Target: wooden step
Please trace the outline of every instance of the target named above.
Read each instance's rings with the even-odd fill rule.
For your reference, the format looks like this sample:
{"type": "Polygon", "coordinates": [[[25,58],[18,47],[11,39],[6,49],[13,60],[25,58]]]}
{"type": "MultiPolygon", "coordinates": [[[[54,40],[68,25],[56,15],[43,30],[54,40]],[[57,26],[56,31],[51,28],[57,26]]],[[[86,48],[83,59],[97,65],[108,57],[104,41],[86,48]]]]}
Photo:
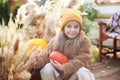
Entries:
{"type": "Polygon", "coordinates": [[[120,59],[109,58],[103,57],[103,61],[101,62],[99,62],[91,63],[91,71],[94,75],[96,80],[120,80],[120,59]]]}
{"type": "Polygon", "coordinates": [[[100,72],[94,73],[95,78],[97,78],[110,75],[115,73],[120,72],[120,67],[115,67],[117,68],[113,68],[108,70],[101,70],[100,72]]]}

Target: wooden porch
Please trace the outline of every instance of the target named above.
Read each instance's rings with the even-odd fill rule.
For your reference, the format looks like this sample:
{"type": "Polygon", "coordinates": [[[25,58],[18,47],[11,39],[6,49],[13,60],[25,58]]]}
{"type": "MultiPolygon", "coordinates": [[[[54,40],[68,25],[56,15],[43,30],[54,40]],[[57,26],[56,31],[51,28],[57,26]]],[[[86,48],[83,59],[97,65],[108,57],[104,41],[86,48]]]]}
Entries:
{"type": "Polygon", "coordinates": [[[96,80],[120,80],[120,59],[110,58],[109,58],[105,56],[101,56],[103,57],[103,61],[101,62],[99,62],[91,63],[91,71],[92,71],[94,75],[96,80]]]}

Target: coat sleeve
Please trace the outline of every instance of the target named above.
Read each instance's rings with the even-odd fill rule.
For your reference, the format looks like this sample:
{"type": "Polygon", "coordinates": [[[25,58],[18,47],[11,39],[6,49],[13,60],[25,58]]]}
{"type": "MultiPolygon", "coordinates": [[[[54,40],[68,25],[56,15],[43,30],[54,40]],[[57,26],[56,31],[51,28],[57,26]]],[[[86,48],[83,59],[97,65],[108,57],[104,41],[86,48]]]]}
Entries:
{"type": "Polygon", "coordinates": [[[53,44],[52,46],[53,42],[52,44],[53,40],[53,38],[48,44],[47,49],[46,47],[46,51],[41,52],[43,53],[38,54],[35,56],[37,63],[34,68],[37,69],[38,69],[42,68],[45,64],[49,62],[49,52],[50,54],[53,50],[53,44]]]}
{"type": "Polygon", "coordinates": [[[83,42],[82,40],[82,44],[81,47],[79,51],[79,54],[75,56],[74,57],[74,58],[68,61],[68,63],[63,64],[64,69],[63,72],[62,76],[61,77],[65,78],[63,79],[70,77],[70,75],[71,75],[76,72],[79,68],[83,67],[83,66],[88,68],[89,67],[90,55],[90,51],[91,53],[90,48],[91,44],[90,40],[86,37],[84,40],[83,42]]]}

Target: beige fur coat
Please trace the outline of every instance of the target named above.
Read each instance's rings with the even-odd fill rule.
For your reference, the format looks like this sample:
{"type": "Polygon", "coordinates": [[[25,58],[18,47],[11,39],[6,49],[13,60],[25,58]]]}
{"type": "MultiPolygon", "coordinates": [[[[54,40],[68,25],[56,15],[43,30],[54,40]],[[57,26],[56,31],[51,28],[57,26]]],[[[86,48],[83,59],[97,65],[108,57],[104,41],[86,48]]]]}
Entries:
{"type": "MultiPolygon", "coordinates": [[[[64,50],[61,52],[64,53],[65,56],[69,59],[68,63],[63,64],[64,68],[63,74],[60,75],[60,78],[67,80],[68,80],[69,77],[79,69],[79,68],[85,66],[83,67],[89,68],[90,52],[91,52],[90,49],[91,43],[89,39],[85,34],[85,33],[81,31],[80,36],[78,39],[79,39],[79,45],[78,49],[74,49],[78,51],[75,52],[73,48],[74,48],[73,45],[71,47],[70,43],[67,47],[66,44],[67,46],[67,40],[65,40],[64,45],[65,43],[64,50]]],[[[36,68],[40,68],[44,67],[45,64],[49,62],[49,57],[48,57],[51,52],[55,50],[59,50],[60,49],[55,49],[55,43],[57,38],[53,38],[49,43],[47,48],[47,52],[36,56],[38,62],[35,67],[36,68]]]]}

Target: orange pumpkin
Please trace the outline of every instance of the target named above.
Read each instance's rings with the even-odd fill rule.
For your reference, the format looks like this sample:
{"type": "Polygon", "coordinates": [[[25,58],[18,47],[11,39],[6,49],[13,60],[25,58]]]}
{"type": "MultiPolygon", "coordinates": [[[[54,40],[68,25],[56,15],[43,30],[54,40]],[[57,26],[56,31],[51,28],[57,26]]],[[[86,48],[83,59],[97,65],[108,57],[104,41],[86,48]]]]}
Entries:
{"type": "Polygon", "coordinates": [[[62,64],[65,63],[69,62],[68,61],[67,57],[63,55],[63,54],[58,51],[54,51],[49,55],[49,59],[52,60],[56,61],[62,64]]]}

